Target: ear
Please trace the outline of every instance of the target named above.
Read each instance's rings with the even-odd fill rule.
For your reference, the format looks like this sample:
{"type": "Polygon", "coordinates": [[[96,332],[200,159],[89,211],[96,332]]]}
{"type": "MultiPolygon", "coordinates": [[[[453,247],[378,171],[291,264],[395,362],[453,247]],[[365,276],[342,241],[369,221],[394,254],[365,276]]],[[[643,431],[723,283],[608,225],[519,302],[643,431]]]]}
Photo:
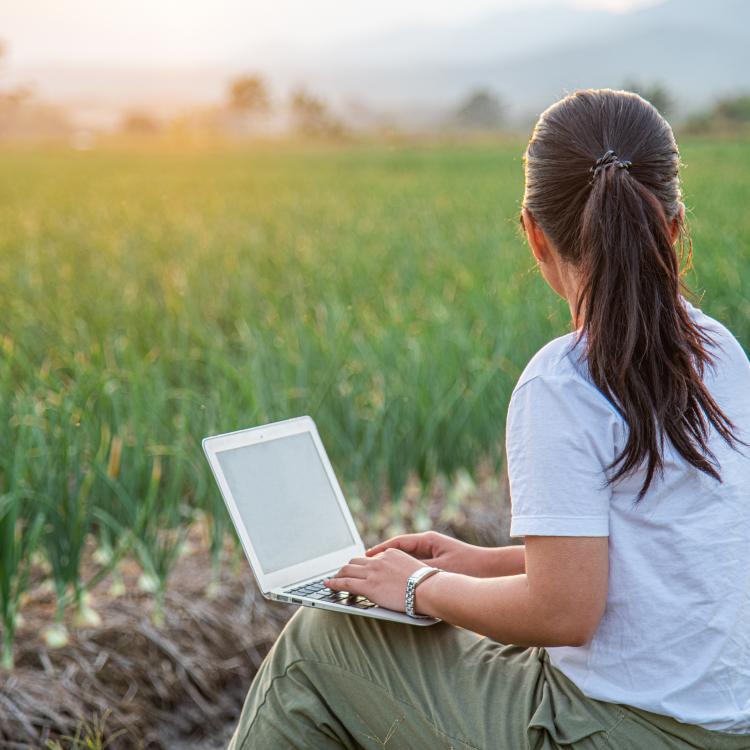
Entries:
{"type": "Polygon", "coordinates": [[[527,238],[533,254],[535,258],[538,262],[543,263],[547,261],[549,257],[549,250],[546,237],[541,229],[534,219],[531,213],[524,207],[522,210],[523,223],[527,238]]]}

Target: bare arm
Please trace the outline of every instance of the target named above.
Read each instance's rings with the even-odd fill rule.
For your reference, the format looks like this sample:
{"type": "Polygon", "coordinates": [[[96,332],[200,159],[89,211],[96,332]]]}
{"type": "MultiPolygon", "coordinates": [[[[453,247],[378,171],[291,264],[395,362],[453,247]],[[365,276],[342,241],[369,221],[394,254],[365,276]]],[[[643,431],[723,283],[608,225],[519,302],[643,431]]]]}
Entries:
{"type": "Polygon", "coordinates": [[[453,573],[441,573],[426,580],[417,589],[415,609],[506,643],[547,646],[580,645],[590,640],[602,616],[606,602],[608,570],[607,537],[527,537],[527,573],[501,578],[480,579],[453,573]]]}
{"type": "MultiPolygon", "coordinates": [[[[502,577],[483,578],[447,571],[431,576],[417,587],[415,608],[418,613],[431,615],[504,643],[541,646],[582,645],[592,637],[603,614],[606,603],[608,579],[608,537],[527,536],[525,547],[526,572],[502,577]]],[[[371,557],[355,558],[327,582],[332,588],[366,596],[382,606],[403,611],[406,578],[424,563],[396,548],[390,548],[371,557]]]]}
{"type": "Polygon", "coordinates": [[[482,578],[509,576],[525,572],[525,551],[523,545],[495,547],[483,547],[467,543],[434,531],[406,534],[390,538],[367,550],[367,556],[371,557],[390,548],[399,549],[431,566],[438,567],[444,570],[482,578]]]}

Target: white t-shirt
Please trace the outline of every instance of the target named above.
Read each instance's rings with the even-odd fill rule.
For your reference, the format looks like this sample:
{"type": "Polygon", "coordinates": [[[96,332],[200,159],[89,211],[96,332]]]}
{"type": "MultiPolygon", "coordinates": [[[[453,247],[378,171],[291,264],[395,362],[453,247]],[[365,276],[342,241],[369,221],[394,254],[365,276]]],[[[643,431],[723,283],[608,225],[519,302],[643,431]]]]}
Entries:
{"type": "MultiPolygon", "coordinates": [[[[665,437],[664,475],[655,474],[651,486],[639,504],[633,505],[645,473],[645,461],[638,472],[604,488],[605,470],[625,445],[628,427],[612,404],[591,382],[582,354],[584,342],[574,349],[575,332],[550,341],[530,360],[513,392],[508,411],[506,442],[512,509],[510,535],[609,536],[609,585],[605,612],[592,640],[580,647],[547,647],[551,662],[591,698],[637,707],[716,730],[750,734],[750,448],[731,449],[712,427],[709,445],[719,462],[723,484],[688,464],[665,437]]],[[[750,363],[738,340],[722,325],[682,298],[692,319],[708,331],[723,350],[708,349],[717,358],[716,371],[707,366],[703,382],[745,442],[750,442],[750,363]]]]}

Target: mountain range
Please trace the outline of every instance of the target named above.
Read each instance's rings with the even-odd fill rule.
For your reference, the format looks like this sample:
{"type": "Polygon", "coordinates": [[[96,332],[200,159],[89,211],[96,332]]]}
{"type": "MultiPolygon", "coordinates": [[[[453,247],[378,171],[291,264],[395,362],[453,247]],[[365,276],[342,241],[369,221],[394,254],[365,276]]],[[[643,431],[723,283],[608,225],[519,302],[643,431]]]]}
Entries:
{"type": "Polygon", "coordinates": [[[510,119],[524,123],[561,96],[580,87],[621,87],[627,81],[663,85],[677,102],[676,117],[704,108],[720,97],[750,92],[750,0],[666,0],[622,13],[555,6],[498,11],[457,27],[425,23],[346,39],[316,48],[313,42],[301,51],[279,45],[277,54],[258,59],[252,49],[222,65],[197,70],[87,69],[53,65],[15,72],[16,79],[30,83],[39,94],[54,101],[113,108],[153,107],[163,114],[193,105],[216,103],[224,97],[228,79],[240,73],[254,70],[265,76],[277,97],[300,84],[324,97],[341,110],[386,114],[394,121],[420,125],[449,110],[472,89],[486,88],[505,101],[510,119]]]}
{"type": "Polygon", "coordinates": [[[706,106],[718,98],[739,92],[750,93],[750,3],[745,0],[668,0],[657,5],[622,13],[554,7],[502,12],[490,15],[471,25],[454,29],[404,29],[333,49],[315,72],[328,87],[356,91],[369,101],[407,105],[409,101],[436,102],[456,99],[471,88],[486,87],[501,95],[518,118],[537,112],[564,94],[580,87],[619,87],[629,79],[646,85],[661,84],[674,96],[680,115],[706,106]]]}

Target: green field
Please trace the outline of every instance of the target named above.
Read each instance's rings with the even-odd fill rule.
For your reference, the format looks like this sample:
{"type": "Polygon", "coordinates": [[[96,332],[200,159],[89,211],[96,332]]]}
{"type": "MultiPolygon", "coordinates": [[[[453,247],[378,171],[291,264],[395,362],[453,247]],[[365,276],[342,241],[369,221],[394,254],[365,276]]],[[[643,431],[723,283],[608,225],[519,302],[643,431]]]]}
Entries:
{"type": "MultiPolygon", "coordinates": [[[[159,595],[178,550],[182,527],[197,509],[213,517],[216,550],[227,524],[199,447],[202,436],[302,414],[314,416],[334,465],[350,493],[377,498],[382,487],[397,495],[410,473],[425,478],[476,466],[480,458],[502,459],[504,418],[510,392],[525,363],[546,341],[569,330],[568,306],[547,288],[518,232],[524,142],[494,145],[421,148],[363,147],[182,152],[150,149],[0,151],[0,294],[0,595],[7,651],[32,549],[46,561],[60,601],[58,617],[69,604],[85,612],[79,570],[86,540],[94,534],[102,563],[131,549],[159,595]]],[[[747,350],[750,346],[750,142],[681,141],[685,197],[695,256],[688,283],[706,296],[700,306],[730,326],[747,350]]]]}

